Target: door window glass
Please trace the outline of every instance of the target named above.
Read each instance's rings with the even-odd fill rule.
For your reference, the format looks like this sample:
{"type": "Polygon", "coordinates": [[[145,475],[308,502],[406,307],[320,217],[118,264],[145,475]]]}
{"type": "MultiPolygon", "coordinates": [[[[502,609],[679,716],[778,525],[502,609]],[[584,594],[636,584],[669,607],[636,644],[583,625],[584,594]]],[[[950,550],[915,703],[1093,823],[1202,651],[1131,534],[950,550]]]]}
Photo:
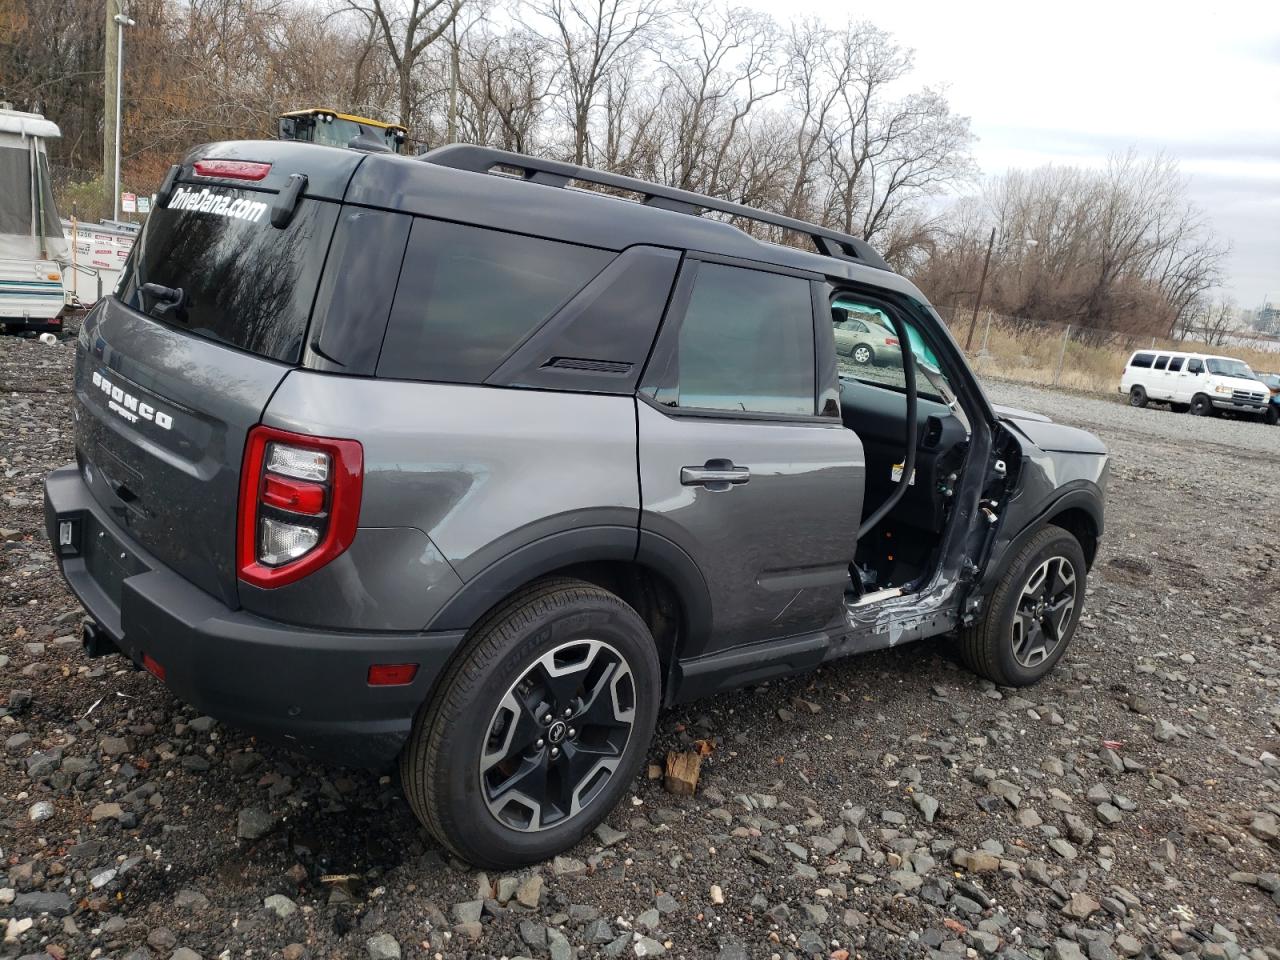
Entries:
{"type": "Polygon", "coordinates": [[[1169,356],[1161,355],[1155,360],[1154,369],[1158,371],[1162,371],[1165,370],[1169,360],[1169,356]]]}
{"type": "Polygon", "coordinates": [[[1174,357],[1169,360],[1168,371],[1171,372],[1178,372],[1182,369],[1184,358],[1180,357],[1174,357]]]}
{"type": "Polygon", "coordinates": [[[683,408],[811,416],[815,409],[815,371],[812,302],[808,280],[706,262],[699,264],[691,298],[679,330],[674,373],[656,391],[650,391],[658,402],[683,408]]]}

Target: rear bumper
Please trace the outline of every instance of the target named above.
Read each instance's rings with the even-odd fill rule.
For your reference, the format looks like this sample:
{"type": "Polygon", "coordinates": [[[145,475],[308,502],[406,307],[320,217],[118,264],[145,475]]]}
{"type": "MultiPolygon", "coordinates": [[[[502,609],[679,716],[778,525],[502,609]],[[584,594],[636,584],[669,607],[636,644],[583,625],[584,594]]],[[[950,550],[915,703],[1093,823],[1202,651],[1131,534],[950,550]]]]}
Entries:
{"type": "Polygon", "coordinates": [[[328,762],[379,769],[393,762],[408,735],[416,711],[431,692],[448,659],[464,637],[463,631],[427,633],[328,632],[271,621],[227,606],[156,561],[94,500],[74,464],[51,472],[45,483],[45,526],[65,580],[86,609],[126,657],[141,666],[146,655],[163,669],[165,683],[176,696],[227,724],[294,747],[328,762]],[[413,682],[400,686],[369,686],[366,675],[371,664],[414,663],[420,665],[413,682]],[[59,544],[63,522],[70,522],[71,544],[59,544]]]}

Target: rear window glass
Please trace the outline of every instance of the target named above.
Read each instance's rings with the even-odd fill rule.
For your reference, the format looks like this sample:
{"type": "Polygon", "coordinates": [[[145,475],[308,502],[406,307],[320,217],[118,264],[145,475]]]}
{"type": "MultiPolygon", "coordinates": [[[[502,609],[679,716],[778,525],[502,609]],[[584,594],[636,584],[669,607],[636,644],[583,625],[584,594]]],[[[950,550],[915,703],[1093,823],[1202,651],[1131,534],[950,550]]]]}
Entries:
{"type": "Polygon", "coordinates": [[[600,272],[615,254],[591,248],[420,218],[413,225],[376,374],[388,378],[477,383],[484,381],[517,345],[600,272]]]}
{"type": "Polygon", "coordinates": [[[274,193],[195,187],[179,184],[167,207],[153,211],[133,250],[117,296],[129,306],[160,321],[215,341],[282,362],[295,363],[300,355],[308,318],[337,214],[336,204],[301,199],[289,225],[281,230],[269,222],[274,193]],[[147,283],[170,289],[172,294],[142,289],[147,283]],[[182,298],[176,303],[166,303],[166,296],[176,297],[180,289],[182,298]]]}
{"type": "Polygon", "coordinates": [[[1139,353],[1134,355],[1129,366],[1135,367],[1148,368],[1152,366],[1154,355],[1142,353],[1139,353]]]}

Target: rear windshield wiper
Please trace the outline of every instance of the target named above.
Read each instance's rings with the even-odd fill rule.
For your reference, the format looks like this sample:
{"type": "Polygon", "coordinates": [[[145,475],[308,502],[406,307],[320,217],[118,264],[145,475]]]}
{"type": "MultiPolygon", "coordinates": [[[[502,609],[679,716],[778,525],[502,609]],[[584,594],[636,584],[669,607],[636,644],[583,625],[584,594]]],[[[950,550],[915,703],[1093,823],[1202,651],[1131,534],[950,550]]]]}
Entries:
{"type": "Polygon", "coordinates": [[[153,300],[149,307],[144,299],[144,309],[147,314],[159,318],[167,318],[169,313],[181,307],[185,297],[183,289],[179,287],[170,287],[155,283],[149,282],[140,286],[140,292],[144,298],[149,297],[153,300]]]}

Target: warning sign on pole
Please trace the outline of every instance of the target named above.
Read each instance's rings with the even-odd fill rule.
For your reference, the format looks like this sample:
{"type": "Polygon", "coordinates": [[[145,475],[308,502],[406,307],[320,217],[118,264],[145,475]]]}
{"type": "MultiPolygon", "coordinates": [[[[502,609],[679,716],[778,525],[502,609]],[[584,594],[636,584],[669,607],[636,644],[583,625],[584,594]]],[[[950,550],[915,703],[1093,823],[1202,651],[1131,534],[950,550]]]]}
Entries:
{"type": "Polygon", "coordinates": [[[137,199],[136,194],[132,193],[124,192],[122,196],[121,208],[123,212],[133,213],[137,211],[137,199]]]}

